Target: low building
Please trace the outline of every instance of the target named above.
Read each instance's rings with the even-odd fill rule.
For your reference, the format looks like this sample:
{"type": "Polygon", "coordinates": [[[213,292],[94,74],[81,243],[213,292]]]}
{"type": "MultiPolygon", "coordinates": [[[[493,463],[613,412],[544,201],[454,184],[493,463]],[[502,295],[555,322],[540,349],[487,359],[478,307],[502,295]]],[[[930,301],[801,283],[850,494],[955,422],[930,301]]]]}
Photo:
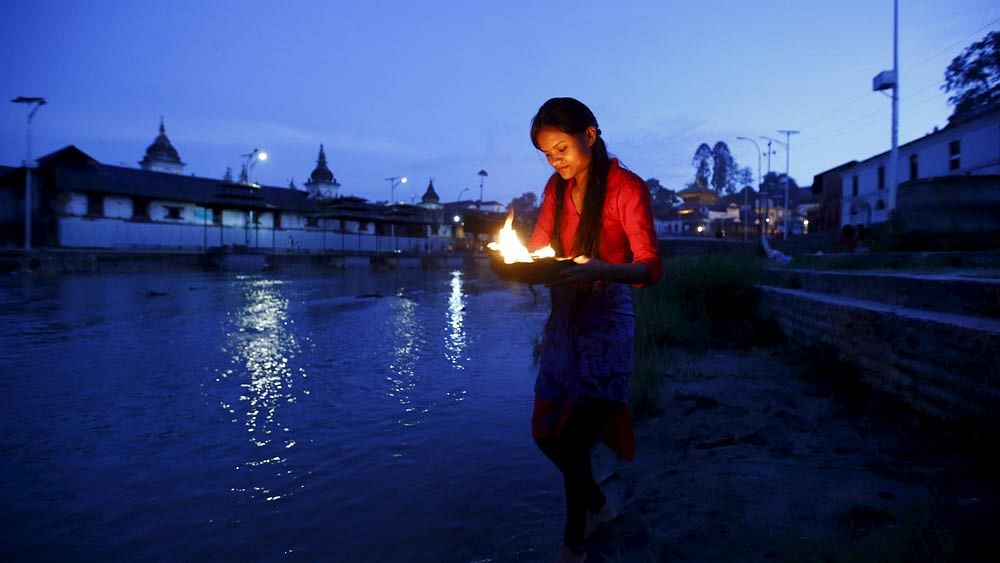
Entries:
{"type": "MultiPolygon", "coordinates": [[[[961,181],[949,182],[948,178],[971,176],[993,177],[976,183],[980,192],[983,181],[993,184],[993,189],[1000,189],[1000,105],[950,122],[946,127],[898,147],[897,179],[898,183],[897,205],[906,198],[908,186],[920,184],[926,185],[931,179],[943,198],[959,197],[961,181]]],[[[839,174],[842,187],[841,216],[840,225],[868,225],[888,221],[890,211],[887,170],[890,155],[888,151],[862,161],[844,164],[829,172],[839,174]]],[[[961,228],[961,220],[956,227],[961,228]]]]}
{"type": "MultiPolygon", "coordinates": [[[[317,167],[305,191],[181,175],[176,167],[168,171],[156,171],[167,138],[161,126],[161,134],[147,152],[147,170],[103,164],[73,145],[39,158],[37,168],[32,171],[32,246],[89,249],[204,250],[221,248],[276,252],[340,252],[433,251],[446,249],[450,238],[431,235],[433,219],[417,206],[375,206],[360,198],[328,197],[338,185],[327,168],[322,147],[317,167]]],[[[25,168],[0,168],[0,247],[22,247],[24,243],[25,168]]]]}

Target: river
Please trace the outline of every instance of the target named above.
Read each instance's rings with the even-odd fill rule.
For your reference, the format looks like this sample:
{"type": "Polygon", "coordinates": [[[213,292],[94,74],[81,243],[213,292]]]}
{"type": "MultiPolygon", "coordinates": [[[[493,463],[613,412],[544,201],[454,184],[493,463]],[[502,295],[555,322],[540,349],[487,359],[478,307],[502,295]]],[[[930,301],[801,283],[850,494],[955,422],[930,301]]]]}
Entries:
{"type": "Polygon", "coordinates": [[[529,424],[534,374],[530,350],[548,312],[544,290],[535,298],[527,287],[501,283],[486,269],[375,272],[360,268],[320,274],[142,274],[45,277],[11,276],[0,282],[0,394],[3,409],[0,559],[19,561],[374,561],[489,562],[550,560],[560,545],[562,519],[561,478],[532,443],[529,424]]]}

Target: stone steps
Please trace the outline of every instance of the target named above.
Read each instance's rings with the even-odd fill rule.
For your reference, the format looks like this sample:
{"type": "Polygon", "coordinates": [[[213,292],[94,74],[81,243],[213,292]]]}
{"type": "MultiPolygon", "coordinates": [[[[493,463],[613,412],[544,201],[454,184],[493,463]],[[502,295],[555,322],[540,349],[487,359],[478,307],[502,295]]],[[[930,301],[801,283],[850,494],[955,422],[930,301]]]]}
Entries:
{"type": "Polygon", "coordinates": [[[863,380],[872,387],[896,396],[921,411],[943,419],[988,419],[994,423],[1000,418],[1000,316],[997,311],[1000,298],[1000,280],[952,275],[932,275],[860,272],[837,272],[788,269],[766,271],[765,285],[760,285],[762,309],[775,318],[788,338],[802,344],[833,349],[840,358],[861,367],[863,380]]]}
{"type": "Polygon", "coordinates": [[[907,308],[977,316],[1000,318],[1000,279],[993,277],[973,277],[957,274],[928,274],[869,272],[855,272],[775,268],[764,271],[766,285],[851,297],[907,308]]]}

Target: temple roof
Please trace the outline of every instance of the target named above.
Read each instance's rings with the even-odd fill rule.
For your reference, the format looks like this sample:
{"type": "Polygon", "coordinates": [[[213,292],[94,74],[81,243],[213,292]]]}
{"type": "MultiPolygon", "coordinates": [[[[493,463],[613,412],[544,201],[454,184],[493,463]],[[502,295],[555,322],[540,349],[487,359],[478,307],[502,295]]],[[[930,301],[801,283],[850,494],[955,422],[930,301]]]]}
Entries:
{"type": "Polygon", "coordinates": [[[426,190],[421,199],[421,203],[439,203],[440,199],[434,188],[433,183],[433,179],[431,179],[426,190]]]}
{"type": "Polygon", "coordinates": [[[310,179],[306,184],[330,184],[339,185],[332,172],[328,167],[325,153],[323,145],[321,143],[316,166],[310,175],[310,179]]]}
{"type": "Polygon", "coordinates": [[[159,128],[159,133],[152,144],[147,147],[145,156],[139,164],[146,165],[153,163],[163,163],[183,166],[177,151],[172,145],[166,134],[162,116],[159,128]]]}

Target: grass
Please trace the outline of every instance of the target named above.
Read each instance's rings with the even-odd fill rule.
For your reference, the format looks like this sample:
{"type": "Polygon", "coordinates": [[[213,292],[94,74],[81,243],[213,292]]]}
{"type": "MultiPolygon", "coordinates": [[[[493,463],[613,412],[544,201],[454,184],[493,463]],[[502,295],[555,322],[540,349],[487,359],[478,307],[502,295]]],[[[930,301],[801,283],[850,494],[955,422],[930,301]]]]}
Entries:
{"type": "Polygon", "coordinates": [[[630,385],[630,408],[637,418],[660,414],[659,390],[667,359],[665,350],[673,345],[704,352],[712,347],[745,347],[777,344],[780,340],[780,331],[775,323],[763,317],[758,310],[758,291],[754,286],[761,278],[762,264],[759,259],[748,257],[716,256],[674,257],[664,261],[664,277],[653,287],[635,290],[633,295],[636,314],[636,361],[630,385]]]}

